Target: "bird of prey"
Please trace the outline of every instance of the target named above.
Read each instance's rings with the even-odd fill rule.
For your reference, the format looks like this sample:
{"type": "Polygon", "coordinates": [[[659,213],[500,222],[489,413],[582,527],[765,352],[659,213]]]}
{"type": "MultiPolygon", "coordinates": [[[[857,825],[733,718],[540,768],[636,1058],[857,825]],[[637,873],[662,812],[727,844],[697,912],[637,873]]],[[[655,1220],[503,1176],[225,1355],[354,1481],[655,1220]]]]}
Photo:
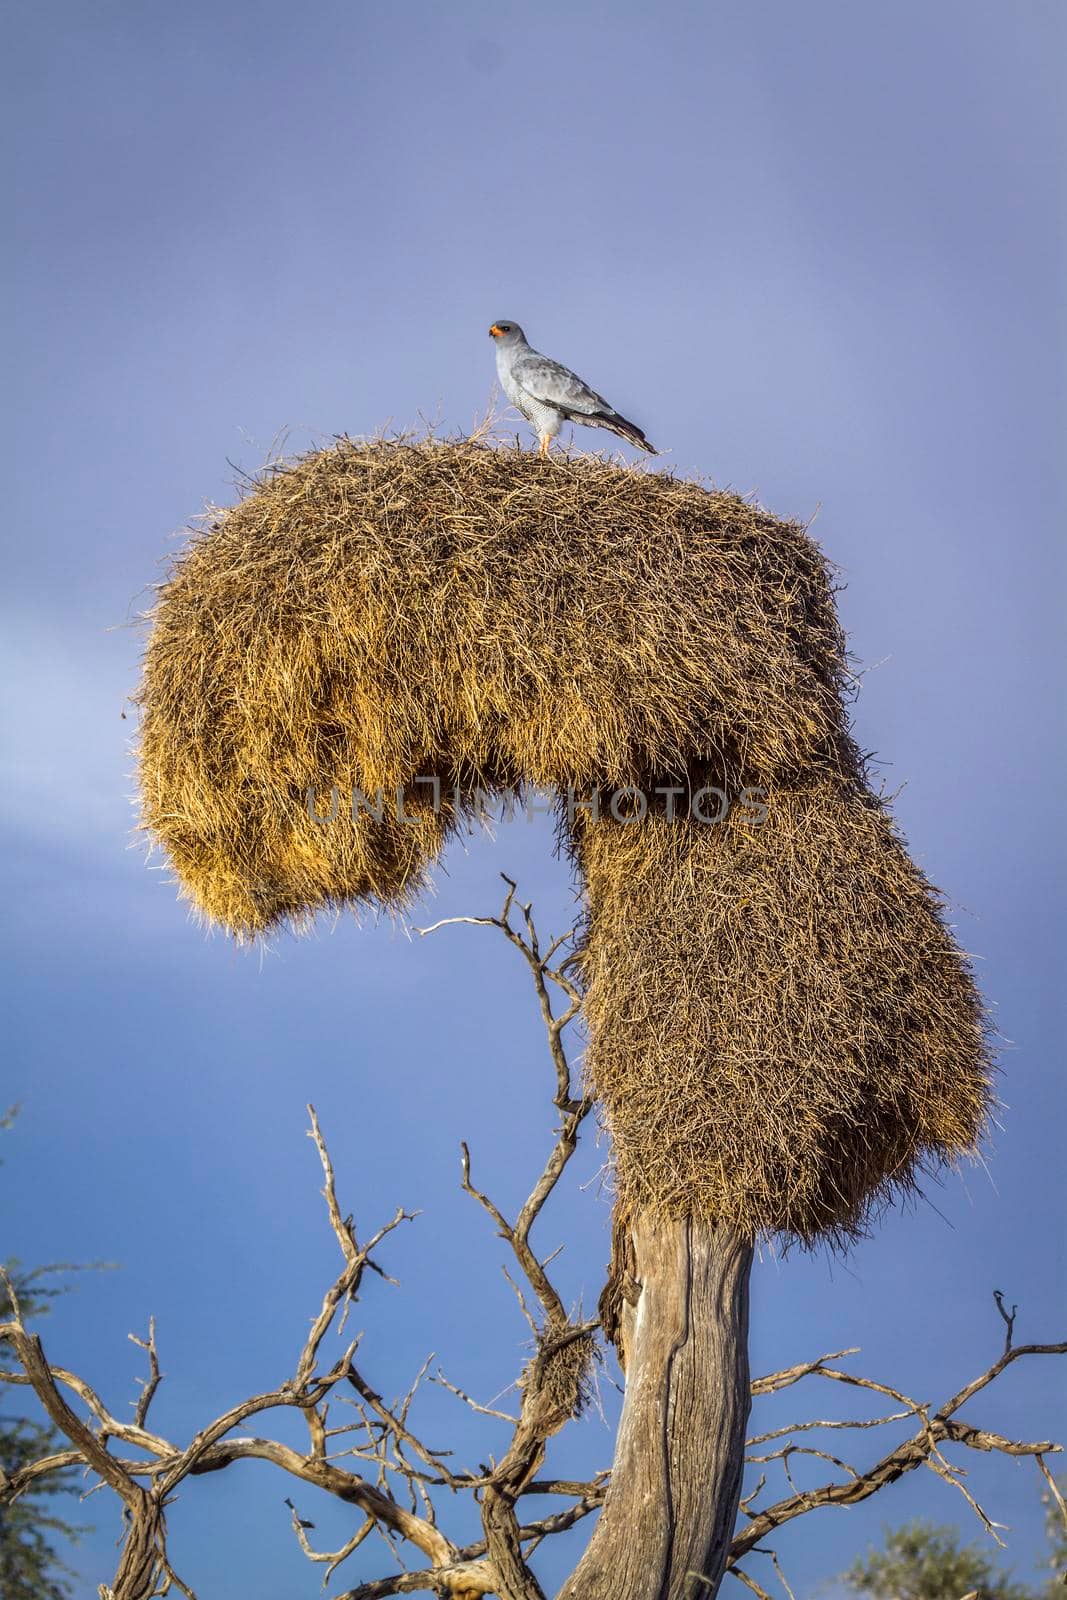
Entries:
{"type": "Polygon", "coordinates": [[[606,428],[651,454],[657,453],[640,428],[625,418],[570,370],[532,349],[527,342],[522,327],[511,321],[501,320],[493,323],[488,331],[497,344],[496,359],[498,375],[504,391],[510,401],[534,427],[539,437],[541,456],[547,456],[551,442],[566,421],[586,426],[606,428]]]}

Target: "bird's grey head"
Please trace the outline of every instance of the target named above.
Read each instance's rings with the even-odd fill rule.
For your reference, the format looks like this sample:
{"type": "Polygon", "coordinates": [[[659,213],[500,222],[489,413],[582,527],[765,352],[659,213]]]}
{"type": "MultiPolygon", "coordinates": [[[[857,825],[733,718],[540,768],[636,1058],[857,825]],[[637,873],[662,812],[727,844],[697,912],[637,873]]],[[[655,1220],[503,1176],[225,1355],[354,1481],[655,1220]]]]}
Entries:
{"type": "Polygon", "coordinates": [[[507,346],[525,342],[525,336],[521,327],[516,322],[505,320],[500,320],[493,322],[489,330],[490,335],[500,345],[507,346]]]}

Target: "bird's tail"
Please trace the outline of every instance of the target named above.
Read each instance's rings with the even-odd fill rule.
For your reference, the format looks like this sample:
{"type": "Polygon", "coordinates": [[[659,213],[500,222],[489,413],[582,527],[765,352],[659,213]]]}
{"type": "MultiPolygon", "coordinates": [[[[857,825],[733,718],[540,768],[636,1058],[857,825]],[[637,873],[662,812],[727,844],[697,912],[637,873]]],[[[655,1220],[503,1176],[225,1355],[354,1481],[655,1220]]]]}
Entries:
{"type": "Polygon", "coordinates": [[[606,417],[602,424],[618,435],[640,448],[651,454],[658,454],[656,448],[648,441],[643,432],[638,426],[615,412],[610,417],[606,417]]]}

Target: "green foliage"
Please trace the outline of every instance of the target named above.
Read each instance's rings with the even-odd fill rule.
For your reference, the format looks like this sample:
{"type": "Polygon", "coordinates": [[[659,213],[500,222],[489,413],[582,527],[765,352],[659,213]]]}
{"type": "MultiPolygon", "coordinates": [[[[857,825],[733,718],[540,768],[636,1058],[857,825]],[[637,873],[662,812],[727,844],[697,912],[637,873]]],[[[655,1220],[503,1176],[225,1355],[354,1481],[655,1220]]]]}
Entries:
{"type": "MultiPolygon", "coordinates": [[[[1054,1578],[1040,1591],[1014,1581],[997,1564],[994,1558],[979,1544],[961,1544],[957,1531],[918,1519],[886,1533],[884,1551],[872,1550],[843,1576],[845,1585],[855,1594],[874,1600],[962,1600],[974,1594],[978,1600],[1047,1600],[1060,1600],[1067,1592],[1054,1578]]],[[[1048,1525],[1051,1540],[1056,1530],[1050,1514],[1048,1525]]],[[[1064,1541],[1062,1529],[1058,1535],[1061,1555],[1064,1541]]]]}
{"type": "MultiPolygon", "coordinates": [[[[8,1600],[66,1600],[71,1593],[67,1578],[69,1571],[59,1559],[51,1541],[56,1535],[73,1541],[83,1531],[48,1509],[55,1496],[77,1493],[74,1471],[49,1475],[38,1488],[11,1505],[0,1506],[0,1593],[8,1600]]],[[[8,1416],[0,1416],[0,1464],[9,1474],[63,1446],[63,1442],[51,1427],[8,1416]]]]}
{"type": "MultiPolygon", "coordinates": [[[[52,1541],[56,1536],[74,1541],[83,1530],[56,1514],[52,1508],[58,1497],[77,1493],[80,1485],[74,1468],[47,1476],[13,1504],[0,1505],[0,1594],[7,1600],[67,1600],[72,1591],[66,1578],[73,1575],[58,1557],[52,1541]]],[[[0,1414],[0,1470],[11,1475],[30,1463],[65,1447],[66,1443],[52,1426],[12,1415],[0,1414]]],[[[51,1300],[64,1288],[47,1280],[69,1269],[59,1264],[24,1272],[17,1261],[6,1262],[7,1284],[0,1279],[0,1321],[7,1321],[13,1313],[11,1289],[16,1297],[24,1321],[48,1311],[51,1300]]],[[[10,1130],[18,1108],[0,1116],[0,1130],[10,1130]]]]}
{"type": "MultiPolygon", "coordinates": [[[[1052,1491],[1048,1489],[1042,1497],[1046,1515],[1046,1533],[1049,1543],[1048,1565],[1050,1573],[1042,1591],[1042,1600],[1067,1600],[1067,1524],[1052,1491]]],[[[1067,1498],[1067,1480],[1060,1479],[1057,1484],[1060,1496],[1067,1498]]]]}

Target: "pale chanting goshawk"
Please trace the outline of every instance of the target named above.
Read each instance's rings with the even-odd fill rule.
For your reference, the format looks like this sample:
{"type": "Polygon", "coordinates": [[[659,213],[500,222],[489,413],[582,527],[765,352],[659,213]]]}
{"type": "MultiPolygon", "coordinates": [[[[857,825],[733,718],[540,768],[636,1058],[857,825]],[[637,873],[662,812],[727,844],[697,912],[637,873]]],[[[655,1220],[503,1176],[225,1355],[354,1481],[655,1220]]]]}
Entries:
{"type": "Polygon", "coordinates": [[[541,456],[547,456],[551,442],[566,421],[590,427],[606,428],[652,455],[657,453],[640,428],[625,418],[570,370],[532,349],[519,325],[503,320],[494,322],[489,330],[497,345],[496,362],[499,379],[508,399],[534,427],[539,437],[541,456]]]}

